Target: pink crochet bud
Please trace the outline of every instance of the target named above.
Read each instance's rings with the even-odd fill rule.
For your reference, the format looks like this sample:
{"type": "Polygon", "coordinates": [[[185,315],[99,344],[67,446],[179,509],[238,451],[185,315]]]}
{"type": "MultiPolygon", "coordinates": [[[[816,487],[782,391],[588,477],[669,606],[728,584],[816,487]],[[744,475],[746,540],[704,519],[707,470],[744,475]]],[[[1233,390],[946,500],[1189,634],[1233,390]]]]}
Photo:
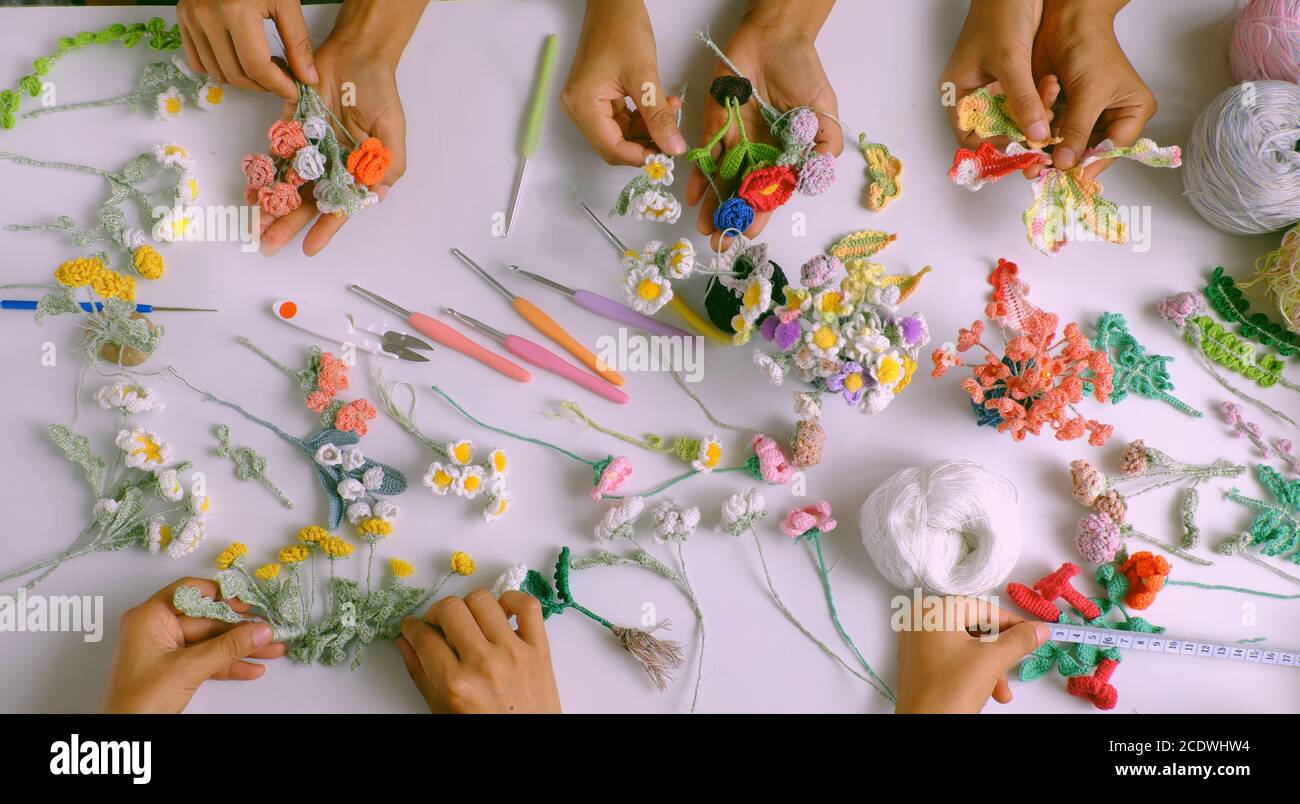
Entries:
{"type": "Polygon", "coordinates": [[[595,486],[590,493],[593,500],[600,500],[605,496],[611,494],[619,489],[633,472],[633,465],[629,458],[618,456],[610,461],[602,470],[595,486]]]}
{"type": "Polygon", "coordinates": [[[1077,548],[1082,557],[1095,564],[1105,564],[1111,562],[1123,545],[1120,528],[1109,516],[1103,513],[1093,513],[1085,516],[1078,525],[1077,538],[1077,548]]]}
{"type": "Polygon", "coordinates": [[[828,501],[822,500],[811,506],[791,509],[782,521],[779,526],[783,533],[792,538],[798,538],[815,528],[822,533],[826,533],[832,530],[838,525],[832,515],[831,505],[828,501]]]}
{"type": "Polygon", "coordinates": [[[760,434],[754,436],[751,442],[751,447],[758,460],[760,474],[763,480],[772,485],[783,485],[789,481],[794,471],[777,442],[768,436],[760,434]]]}

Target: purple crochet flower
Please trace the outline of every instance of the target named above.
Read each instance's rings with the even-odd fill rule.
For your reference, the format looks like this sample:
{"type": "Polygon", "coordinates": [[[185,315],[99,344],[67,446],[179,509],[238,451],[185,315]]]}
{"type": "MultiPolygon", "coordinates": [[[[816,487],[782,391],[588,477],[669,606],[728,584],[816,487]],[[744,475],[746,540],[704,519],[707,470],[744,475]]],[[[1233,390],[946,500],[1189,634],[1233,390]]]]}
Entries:
{"type": "Polygon", "coordinates": [[[1206,310],[1206,300],[1200,292],[1180,292],[1161,300],[1157,304],[1157,311],[1161,317],[1170,322],[1180,329],[1184,327],[1188,318],[1198,315],[1206,310]]]}
{"type": "Polygon", "coordinates": [[[828,284],[839,271],[843,269],[842,261],[837,257],[826,255],[817,255],[806,262],[801,268],[801,283],[807,288],[815,288],[828,284]]]}
{"type": "Polygon", "coordinates": [[[743,232],[752,224],[754,217],[754,210],[747,202],[738,197],[732,197],[723,202],[715,212],[713,221],[716,230],[720,232],[731,230],[743,232]]]}
{"type": "Polygon", "coordinates": [[[903,343],[907,346],[912,346],[922,341],[928,330],[926,321],[922,316],[912,315],[903,318],[898,324],[903,343]]]}
{"type": "Polygon", "coordinates": [[[828,154],[814,153],[806,160],[799,172],[796,185],[796,192],[806,196],[815,196],[829,189],[836,179],[836,158],[828,154]]]}
{"type": "Polygon", "coordinates": [[[777,315],[769,315],[763,321],[759,328],[760,333],[766,340],[775,342],[783,352],[789,350],[800,341],[802,333],[798,318],[787,322],[782,322],[777,315]]]}
{"type": "Polygon", "coordinates": [[[1077,545],[1080,555],[1087,560],[1096,564],[1107,564],[1113,560],[1123,544],[1120,530],[1111,517],[1103,513],[1093,513],[1085,516],[1078,525],[1077,538],[1077,545]]]}
{"type": "Polygon", "coordinates": [[[828,390],[835,392],[840,392],[847,403],[855,406],[859,404],[865,394],[875,382],[864,370],[863,366],[856,362],[847,362],[841,365],[840,371],[827,378],[826,383],[828,390]]]}
{"type": "Polygon", "coordinates": [[[820,126],[816,113],[807,108],[800,108],[791,113],[789,120],[789,130],[795,141],[804,145],[810,144],[814,141],[820,126]]]}

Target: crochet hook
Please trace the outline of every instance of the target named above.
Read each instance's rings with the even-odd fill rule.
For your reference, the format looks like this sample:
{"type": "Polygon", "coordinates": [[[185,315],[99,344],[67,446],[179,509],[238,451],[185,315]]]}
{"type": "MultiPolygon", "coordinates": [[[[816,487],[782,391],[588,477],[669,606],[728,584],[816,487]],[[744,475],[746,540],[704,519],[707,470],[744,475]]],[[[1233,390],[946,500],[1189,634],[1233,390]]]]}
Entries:
{"type": "MultiPolygon", "coordinates": [[[[218,310],[210,308],[177,307],[173,306],[160,306],[145,304],[137,304],[135,308],[136,312],[144,314],[155,312],[218,312],[218,310]]],[[[38,301],[34,300],[0,300],[0,310],[14,310],[33,311],[37,309],[38,301]]],[[[102,303],[79,302],[81,310],[88,312],[98,312],[102,310],[102,303]]]]}
{"type": "Polygon", "coordinates": [[[351,314],[324,313],[314,308],[305,309],[296,302],[288,299],[282,299],[273,303],[272,312],[279,320],[313,336],[346,346],[351,345],[373,355],[415,362],[427,362],[428,358],[414,350],[433,350],[432,346],[416,337],[389,329],[381,325],[361,321],[351,314]]]}
{"type": "MultiPolygon", "coordinates": [[[[678,295],[674,294],[668,305],[696,331],[715,342],[729,346],[733,344],[732,337],[716,327],[710,322],[700,316],[678,295]]],[[[623,255],[629,254],[629,250],[625,245],[604,223],[585,202],[580,202],[581,207],[602,232],[610,243],[623,255]]]]}
{"type": "Polygon", "coordinates": [[[537,76],[523,135],[520,146],[520,159],[512,196],[510,212],[507,218],[505,236],[509,237],[517,214],[524,184],[528,162],[535,153],[540,142],[541,131],[544,120],[547,100],[556,62],[558,47],[558,36],[553,34],[545,38],[542,51],[540,69],[537,76]]]}
{"type": "Polygon", "coordinates": [[[688,338],[693,336],[683,330],[659,321],[636,311],[611,298],[584,290],[574,289],[512,264],[508,266],[510,270],[566,295],[580,307],[607,319],[637,327],[653,334],[675,337],[688,338]]]}
{"type": "Polygon", "coordinates": [[[455,329],[422,313],[410,311],[369,290],[354,284],[347,288],[399,316],[403,317],[412,328],[436,342],[475,360],[505,376],[522,383],[531,382],[532,376],[529,371],[513,362],[479,345],[455,329]]]}
{"type": "Polygon", "coordinates": [[[478,320],[446,307],[445,312],[456,320],[497,340],[511,353],[534,365],[571,381],[615,403],[625,404],[631,399],[625,392],[581,370],[544,347],[518,336],[506,334],[478,320]]]}
{"type": "Polygon", "coordinates": [[[620,386],[626,382],[622,376],[608,367],[544,311],[528,300],[515,294],[503,285],[463,252],[453,247],[451,252],[495,289],[507,298],[517,313],[536,330],[559,345],[607,382],[620,386]]]}

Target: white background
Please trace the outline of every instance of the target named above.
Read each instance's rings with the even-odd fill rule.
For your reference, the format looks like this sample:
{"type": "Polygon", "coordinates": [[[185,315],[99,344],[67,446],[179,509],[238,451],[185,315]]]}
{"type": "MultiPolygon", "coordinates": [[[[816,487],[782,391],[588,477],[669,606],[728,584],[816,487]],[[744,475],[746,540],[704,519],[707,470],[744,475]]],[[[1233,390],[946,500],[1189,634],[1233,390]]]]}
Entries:
{"type": "MultiPolygon", "coordinates": [[[[398,75],[410,128],[408,173],[383,204],[350,223],[321,256],[304,258],[296,242],[271,260],[219,243],[169,246],[167,277],[139,293],[145,302],[219,307],[219,315],[156,315],[170,332],[149,367],[171,363],[199,385],[214,388],[293,432],[308,433],[313,423],[294,384],[232,341],[242,333],[293,365],[309,340],[270,318],[268,304],[280,296],[375,313],[343,289],[354,281],[427,313],[448,303],[508,330],[538,339],[499,297],[447,254],[458,245],[494,271],[513,261],[575,286],[617,296],[619,276],[610,249],[568,200],[574,191],[604,207],[634,171],[604,166],[552,101],[515,232],[507,242],[491,236],[491,216],[508,204],[518,135],[543,34],[561,35],[557,95],[580,27],[581,3],[552,1],[431,4],[398,75]]],[[[1052,261],[1029,249],[1018,217],[1030,191],[1016,178],[971,194],[946,182],[954,143],[933,88],[964,16],[957,2],[845,2],[835,10],[818,43],[848,126],[890,146],[905,164],[903,198],[878,215],[862,207],[863,161],[856,149],[845,150],[833,191],[783,207],[764,234],[788,272],[850,230],[883,227],[900,237],[881,257],[893,272],[936,267],[909,304],[927,313],[938,342],[982,314],[987,272],[999,256],[1019,262],[1038,305],[1086,323],[1108,310],[1123,312],[1148,348],[1179,357],[1172,369],[1179,397],[1209,411],[1223,394],[1152,310],[1158,297],[1197,286],[1217,263],[1240,277],[1277,238],[1234,238],[1213,230],[1184,202],[1179,173],[1119,163],[1104,175],[1108,198],[1154,208],[1151,251],[1101,244],[1073,244],[1052,261]],[[791,214],[807,213],[807,237],[791,236],[791,214]]],[[[831,501],[843,524],[828,538],[840,611],[865,655],[896,688],[896,644],[886,619],[893,594],[861,549],[855,511],[878,481],[902,467],[954,456],[980,461],[1013,479],[1019,489],[1026,545],[1013,578],[1028,583],[1075,555],[1072,533],[1082,510],[1070,500],[1067,463],[1080,455],[1113,469],[1123,443],[1138,436],[1186,461],[1254,460],[1246,443],[1229,438],[1215,415],[1197,421],[1141,397],[1086,412],[1117,425],[1112,446],[1102,450],[1043,438],[1021,444],[974,425],[957,379],[922,376],[882,417],[865,418],[827,398],[827,460],[810,475],[809,493],[831,501]]],[[[208,541],[194,557],[176,562],[138,552],[90,556],[62,568],[40,591],[105,596],[105,640],[88,646],[75,634],[1,634],[0,710],[79,711],[97,707],[121,612],[181,574],[209,575],[216,552],[236,538],[265,561],[303,525],[323,517],[325,509],[308,464],[275,437],[172,383],[161,386],[168,409],[148,422],[207,473],[216,511],[208,541]],[[288,512],[260,485],[237,482],[227,461],[210,455],[218,421],[270,457],[272,475],[299,504],[288,512]]],[[[752,543],[711,532],[721,500],[747,484],[735,474],[686,483],[677,498],[705,509],[705,525],[687,547],[692,573],[710,628],[701,711],[887,712],[885,702],[818,652],[779,615],[766,594],[752,543]]],[[[406,471],[414,487],[400,499],[403,518],[381,554],[412,560],[424,582],[440,576],[452,550],[471,551],[486,585],[511,561],[548,569],[560,544],[589,551],[601,509],[587,498],[590,472],[541,449],[510,442],[517,505],[506,520],[486,526],[472,503],[430,497],[418,483],[429,455],[383,416],[365,439],[366,451],[406,471]]],[[[59,552],[84,525],[92,499],[44,434],[47,423],[70,421],[76,376],[75,333],[67,319],[36,328],[25,313],[0,316],[5,392],[0,491],[4,566],[24,565],[59,552]],[[48,340],[62,349],[57,368],[41,367],[40,348],[48,340]]],[[[116,168],[157,141],[179,141],[198,159],[205,202],[237,203],[241,155],[262,150],[279,101],[234,90],[222,109],[165,123],[115,107],[25,122],[0,136],[0,148],[116,168]]],[[[710,426],[665,375],[629,376],[630,407],[612,406],[544,373],[522,388],[447,349],[425,365],[388,368],[416,384],[441,383],[482,419],[556,441],[594,459],[618,449],[615,441],[541,415],[554,402],[575,397],[604,423],[626,431],[703,435],[710,426]]],[[[1162,144],[1183,142],[1198,111],[1230,82],[1225,54],[1233,2],[1136,2],[1119,17],[1119,39],[1161,105],[1146,133],[1162,144]]],[[[1300,707],[1298,671],[1164,656],[1130,655],[1115,675],[1122,712],[1293,711],[1300,707]]],[[[277,663],[255,684],[206,684],[190,711],[422,711],[395,649],[380,645],[358,672],[277,663]]],[[[548,624],[563,702],[569,712],[681,712],[689,705],[692,671],[659,695],[603,630],[572,613],[548,624]]],[[[1174,634],[1226,641],[1263,636],[1279,647],[1298,645],[1296,604],[1170,587],[1146,615],[1174,634]],[[1245,604],[1255,605],[1254,625],[1243,625],[1245,604]]],[[[651,3],[664,85],[692,81],[685,132],[696,143],[711,61],[692,34],[706,25],[722,41],[736,28],[744,3],[663,1],[651,3]]],[[[701,392],[722,418],[787,436],[793,421],[789,388],[770,389],[742,350],[709,346],[701,392]]],[[[65,213],[87,219],[104,188],[97,179],[2,163],[2,222],[34,223],[65,213]]],[[[674,621],[676,638],[694,644],[693,618],[676,589],[638,569],[608,569],[578,575],[579,599],[614,620],[635,624],[646,601],[674,621]]],[[[17,77],[61,35],[151,14],[146,9],[4,10],[0,74],[17,77]]],[[[113,46],[70,55],[52,72],[64,102],[126,92],[150,56],[113,46]]],[[[768,522],[761,533],[786,602],[831,644],[838,646],[809,556],[768,522]]],[[[2,234],[5,282],[43,281],[74,249],[53,234],[2,234]]],[[[1092,712],[1055,677],[1014,685],[1015,702],[989,711],[1092,712]]],[[[1266,571],[1232,558],[1205,569],[1174,560],[1175,577],[1295,592],[1266,571]]],[[[611,327],[543,288],[511,282],[589,344],[611,327]]],[[[424,392],[418,418],[438,438],[468,436],[485,448],[500,443],[424,392]]],[[[1248,513],[1208,487],[1201,518],[1209,543],[1248,524],[1248,513]]],[[[1136,501],[1130,518],[1143,530],[1172,538],[1177,533],[1175,496],[1136,501]]],[[[633,452],[635,490],[681,471],[671,458],[633,452]]],[[[91,403],[77,425],[107,455],[114,424],[91,403]]],[[[668,237],[665,229],[625,219],[612,224],[628,242],[668,237]]],[[[331,27],[332,8],[307,12],[318,43],[331,27]]],[[[794,503],[786,488],[765,489],[778,514],[794,503]]],[[[1300,407],[1278,389],[1267,397],[1294,415],[1300,407]]],[[[733,435],[724,442],[733,457],[744,447],[733,435]]],[[[1278,424],[1259,416],[1268,434],[1283,435],[1278,424]]],[[[673,231],[694,233],[689,214],[673,231]]],[[[699,307],[702,279],[687,291],[699,307]]]]}

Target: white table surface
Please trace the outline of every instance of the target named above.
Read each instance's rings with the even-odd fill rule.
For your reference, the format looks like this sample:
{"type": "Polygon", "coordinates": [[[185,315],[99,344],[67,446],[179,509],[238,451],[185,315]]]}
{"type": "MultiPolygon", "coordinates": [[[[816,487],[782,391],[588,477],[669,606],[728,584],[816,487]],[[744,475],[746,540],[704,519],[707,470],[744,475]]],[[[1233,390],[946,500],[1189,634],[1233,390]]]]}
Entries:
{"type": "MultiPolygon", "coordinates": [[[[567,200],[573,191],[604,207],[633,172],[601,164],[553,101],[514,235],[506,242],[491,235],[492,215],[508,205],[520,121],[543,34],[558,31],[562,42],[555,93],[566,73],[582,14],[579,2],[432,3],[407,52],[399,78],[409,122],[409,171],[384,204],[349,223],[326,251],[308,260],[296,242],[269,261],[224,242],[170,246],[166,279],[141,290],[145,301],[221,308],[218,315],[157,315],[170,331],[150,367],[168,364],[297,433],[313,426],[294,384],[231,340],[245,334],[293,364],[310,341],[271,319],[267,303],[285,295],[332,305],[349,300],[344,285],[359,282],[418,310],[449,304],[528,335],[501,299],[448,256],[457,245],[490,267],[516,261],[566,283],[618,295],[617,272],[608,247],[567,200]]],[[[925,311],[939,342],[983,311],[990,265],[1002,256],[1020,263],[1037,305],[1087,323],[1106,310],[1122,311],[1147,347],[1179,357],[1172,369],[1179,397],[1209,411],[1224,395],[1153,311],[1154,300],[1197,285],[1217,263],[1241,276],[1275,238],[1232,238],[1208,227],[1182,198],[1179,174],[1121,163],[1104,176],[1110,199],[1154,207],[1151,251],[1100,244],[1073,244],[1052,261],[1030,250],[1018,218],[1029,189],[1013,178],[972,195],[946,182],[954,144],[933,88],[965,12],[957,2],[845,2],[835,10],[818,44],[847,123],[889,146],[905,163],[903,197],[881,215],[864,210],[862,156],[846,148],[832,191],[782,207],[764,234],[788,272],[850,230],[881,227],[900,236],[882,257],[892,271],[936,267],[908,306],[925,311]],[[791,236],[794,213],[807,215],[807,237],[791,236]]],[[[877,482],[902,467],[954,456],[978,460],[1015,480],[1026,542],[1013,579],[1030,582],[1075,555],[1072,530],[1082,511],[1069,497],[1068,460],[1082,456],[1112,467],[1122,443],[1139,436],[1187,461],[1254,460],[1246,443],[1229,438],[1215,415],[1198,421],[1144,398],[1086,411],[1117,426],[1113,446],[1101,451],[1044,437],[1021,444],[974,425],[957,379],[921,377],[882,417],[865,418],[827,398],[827,460],[809,476],[809,494],[830,499],[843,524],[828,538],[840,611],[862,650],[891,684],[897,685],[896,637],[887,628],[889,589],[861,548],[855,512],[877,482]]],[[[79,634],[0,634],[0,710],[77,712],[96,708],[121,612],[179,575],[211,575],[211,560],[236,538],[265,560],[325,508],[306,463],[278,439],[171,382],[160,386],[169,406],[148,423],[206,471],[216,508],[208,541],[195,556],[177,562],[136,552],[90,556],[65,566],[39,592],[104,595],[104,641],[86,645],[79,634]],[[237,482],[227,461],[210,455],[218,421],[270,457],[272,475],[299,504],[288,512],[259,484],[237,482]]],[[[676,497],[706,512],[687,552],[710,631],[702,712],[886,712],[885,702],[822,655],[781,617],[766,594],[752,544],[712,532],[722,499],[749,484],[735,475],[692,480],[676,497]]],[[[589,551],[601,509],[586,497],[590,473],[543,450],[511,442],[516,509],[494,526],[480,521],[476,505],[428,496],[418,481],[429,456],[382,415],[364,441],[368,453],[401,468],[411,481],[396,533],[381,553],[410,559],[428,582],[456,548],[473,553],[486,585],[511,561],[549,569],[561,544],[589,551]]],[[[0,315],[5,394],[0,493],[4,566],[24,564],[57,553],[83,525],[91,502],[76,474],[45,438],[47,423],[69,421],[78,364],[73,328],[63,319],[36,328],[25,313],[0,315]],[[44,368],[38,357],[46,340],[61,349],[58,367],[44,368]]],[[[235,90],[220,112],[188,111],[169,125],[115,107],[26,122],[0,136],[0,148],[116,168],[157,141],[177,141],[192,150],[208,202],[238,203],[241,155],[262,149],[279,101],[235,90]]],[[[444,385],[482,419],[557,441],[593,458],[620,451],[611,439],[541,415],[553,402],[576,397],[603,422],[630,432],[707,433],[710,426],[664,374],[629,376],[630,407],[611,406],[543,373],[522,389],[444,348],[426,365],[389,366],[391,376],[444,385]]],[[[1119,17],[1120,39],[1162,107],[1146,133],[1163,144],[1183,142],[1198,111],[1230,81],[1224,52],[1233,2],[1136,2],[1119,17]]],[[[190,711],[417,712],[424,708],[394,649],[379,645],[359,672],[275,662],[262,681],[204,685],[190,711]]],[[[1300,676],[1293,670],[1133,653],[1116,673],[1121,712],[1274,712],[1300,709],[1300,676]]],[[[548,624],[564,707],[572,712],[682,712],[689,706],[692,671],[660,695],[600,628],[572,614],[548,624]]],[[[1297,604],[1170,587],[1146,615],[1175,634],[1227,641],[1263,636],[1277,646],[1299,645],[1297,604]]],[[[711,61],[691,34],[707,25],[723,41],[739,20],[743,2],[651,2],[664,84],[693,81],[685,130],[696,141],[711,61]]],[[[701,393],[722,417],[789,434],[790,388],[771,389],[750,363],[749,350],[708,347],[701,393]]],[[[61,35],[170,9],[4,9],[0,74],[16,78],[61,35]]],[[[646,572],[614,569],[579,574],[580,599],[612,619],[636,623],[645,602],[676,623],[676,637],[694,645],[693,618],[677,591],[646,572]]],[[[62,213],[87,218],[104,188],[94,179],[4,163],[3,222],[38,222],[62,213]]],[[[111,47],[68,56],[52,73],[66,99],[109,96],[130,87],[149,54],[111,47]]],[[[787,602],[830,644],[838,646],[812,564],[769,520],[761,534],[787,602]]],[[[74,249],[55,235],[5,233],[3,281],[42,281],[74,249]]],[[[1014,688],[1016,701],[987,711],[1087,713],[1056,675],[1014,688]]],[[[1243,561],[1225,560],[1208,569],[1175,561],[1175,577],[1290,592],[1285,583],[1243,561]]],[[[500,444],[425,392],[419,418],[429,434],[500,444]]],[[[590,344],[609,327],[545,290],[513,282],[590,344]]],[[[1207,488],[1201,517],[1209,542],[1248,523],[1248,513],[1207,488]]],[[[1131,519],[1150,533],[1175,534],[1177,502],[1173,495],[1134,504],[1131,519]]],[[[681,470],[671,458],[629,451],[637,467],[631,488],[644,488],[681,470]]],[[[114,424],[90,403],[78,426],[107,454],[114,424]]],[[[613,225],[630,243],[667,235],[666,229],[624,218],[613,225]]],[[[307,11],[317,41],[329,31],[334,9],[307,11]]],[[[788,488],[765,488],[772,511],[794,505],[788,488]]],[[[1295,415],[1300,406],[1275,390],[1268,397],[1295,415]]],[[[688,214],[672,231],[694,234],[688,214]]]]}

